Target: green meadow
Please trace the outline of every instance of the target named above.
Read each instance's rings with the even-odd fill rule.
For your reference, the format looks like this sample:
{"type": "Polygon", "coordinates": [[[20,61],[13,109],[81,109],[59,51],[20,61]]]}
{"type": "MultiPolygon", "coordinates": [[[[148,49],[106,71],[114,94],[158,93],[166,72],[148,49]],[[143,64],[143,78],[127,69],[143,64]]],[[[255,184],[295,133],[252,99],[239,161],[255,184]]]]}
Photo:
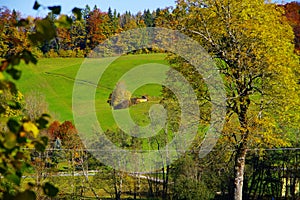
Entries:
{"type": "MultiPolygon", "coordinates": [[[[44,96],[50,112],[54,119],[61,121],[69,120],[73,121],[72,106],[72,98],[74,83],[77,81],[87,85],[91,90],[96,89],[95,96],[95,107],[98,119],[103,130],[110,129],[116,127],[113,117],[111,113],[111,108],[107,102],[110,93],[113,91],[116,84],[125,73],[137,67],[149,64],[153,65],[160,64],[167,65],[165,58],[166,54],[143,54],[141,55],[126,55],[118,58],[108,65],[105,59],[91,59],[87,60],[82,58],[51,58],[39,59],[38,65],[29,65],[21,64],[22,74],[21,79],[16,82],[17,86],[23,94],[30,94],[34,92],[38,92],[44,96]],[[88,74],[84,79],[76,77],[78,70],[84,65],[88,70],[88,74]],[[98,82],[91,82],[88,77],[100,77],[99,72],[104,72],[98,82]]],[[[139,97],[146,94],[149,98],[149,102],[141,103],[130,107],[130,113],[134,121],[139,124],[146,124],[150,121],[148,117],[148,112],[152,104],[158,103],[160,99],[162,86],[158,84],[146,84],[136,89],[131,97],[139,97]]],[[[138,74],[135,73],[134,76],[148,77],[155,74],[150,69],[138,74]]],[[[164,74],[164,68],[160,74],[164,74]]]]}

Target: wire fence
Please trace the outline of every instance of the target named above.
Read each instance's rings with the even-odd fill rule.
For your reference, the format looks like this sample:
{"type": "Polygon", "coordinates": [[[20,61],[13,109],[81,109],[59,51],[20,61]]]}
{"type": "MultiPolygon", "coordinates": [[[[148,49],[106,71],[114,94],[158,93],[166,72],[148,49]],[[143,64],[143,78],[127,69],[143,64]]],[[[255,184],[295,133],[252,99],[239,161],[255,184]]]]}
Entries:
{"type": "MultiPolygon", "coordinates": [[[[47,148],[43,153],[39,153],[34,149],[28,148],[23,150],[31,152],[31,157],[35,172],[27,174],[23,177],[26,181],[34,179],[36,183],[41,183],[46,179],[60,184],[61,193],[76,196],[88,195],[93,196],[87,191],[92,191],[91,180],[97,181],[98,178],[102,176],[106,177],[108,172],[102,169],[106,167],[106,166],[96,159],[93,160],[92,152],[103,151],[108,152],[107,150],[95,149],[73,149],[63,148],[59,149],[55,148],[47,148]]],[[[252,171],[252,176],[248,177],[247,184],[252,185],[254,189],[248,193],[254,194],[253,190],[257,187],[259,188],[256,195],[260,195],[260,187],[265,188],[266,193],[271,193],[275,190],[277,190],[277,196],[284,197],[293,196],[298,198],[300,194],[300,147],[286,147],[284,148],[260,148],[246,149],[250,152],[265,151],[267,156],[269,154],[275,154],[274,160],[270,160],[270,157],[264,157],[260,160],[251,161],[251,163],[247,163],[250,167],[252,171]],[[257,183],[259,178],[261,178],[262,186],[257,183]],[[275,178],[278,182],[274,182],[275,178]]],[[[153,172],[143,172],[127,173],[127,176],[130,176],[159,184],[163,184],[164,180],[161,179],[163,173],[166,173],[165,169],[161,169],[153,172]]],[[[235,149],[225,149],[221,150],[234,153],[235,149]]],[[[38,190],[36,194],[42,198],[43,192],[38,190]]],[[[197,151],[188,150],[187,152],[197,153],[197,151]]],[[[220,150],[215,149],[211,152],[213,153],[220,150]]],[[[168,184],[172,184],[171,180],[168,184]]],[[[122,172],[117,173],[122,175],[122,172]]]]}

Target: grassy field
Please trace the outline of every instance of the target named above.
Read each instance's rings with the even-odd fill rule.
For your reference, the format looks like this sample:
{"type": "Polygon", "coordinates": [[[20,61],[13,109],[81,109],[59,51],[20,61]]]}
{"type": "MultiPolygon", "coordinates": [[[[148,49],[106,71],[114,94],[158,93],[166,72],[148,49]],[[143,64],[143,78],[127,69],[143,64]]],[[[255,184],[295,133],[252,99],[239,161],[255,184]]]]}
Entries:
{"type": "MultiPolygon", "coordinates": [[[[22,76],[20,80],[16,82],[18,87],[24,95],[34,92],[38,92],[45,96],[51,115],[56,119],[63,121],[73,119],[72,112],[72,91],[77,72],[84,61],[82,58],[49,58],[47,59],[40,59],[37,65],[29,65],[21,64],[20,67],[22,70],[22,76]]],[[[101,121],[101,125],[104,130],[115,127],[114,120],[111,114],[111,109],[107,102],[108,97],[123,74],[132,69],[138,66],[150,63],[167,64],[165,58],[165,54],[146,54],[144,55],[129,55],[123,56],[114,61],[105,71],[98,83],[90,84],[90,87],[96,87],[95,104],[98,119],[101,121]]],[[[139,88],[132,95],[138,97],[142,95],[148,95],[150,100],[148,103],[142,103],[131,107],[131,114],[133,119],[146,124],[149,121],[147,113],[151,105],[158,102],[161,91],[161,85],[152,84],[148,84],[139,88]],[[146,114],[141,118],[141,114],[146,114]]],[[[105,63],[102,59],[96,59],[97,65],[92,65],[90,72],[91,74],[95,73],[92,67],[103,68],[105,63]]],[[[141,76],[146,76],[152,72],[148,70],[145,74],[141,74],[141,76]]]]}

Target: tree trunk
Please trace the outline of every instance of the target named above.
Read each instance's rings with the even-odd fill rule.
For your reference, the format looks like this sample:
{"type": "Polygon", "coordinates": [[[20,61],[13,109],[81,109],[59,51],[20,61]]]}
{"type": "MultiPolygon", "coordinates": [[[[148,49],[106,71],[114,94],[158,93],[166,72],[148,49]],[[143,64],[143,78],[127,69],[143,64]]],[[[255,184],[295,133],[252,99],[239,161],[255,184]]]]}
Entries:
{"type": "Polygon", "coordinates": [[[170,167],[168,165],[166,169],[164,168],[162,169],[163,173],[163,188],[162,195],[162,199],[165,200],[168,198],[168,187],[169,175],[169,171],[170,167]]]}
{"type": "Polygon", "coordinates": [[[149,188],[148,195],[149,197],[153,198],[154,197],[153,186],[153,185],[149,177],[147,175],[147,180],[149,188]]]}
{"type": "Polygon", "coordinates": [[[90,181],[88,175],[88,166],[87,169],[85,169],[84,162],[83,158],[81,158],[81,161],[82,171],[86,181],[89,186],[89,187],[97,200],[101,199],[100,198],[97,193],[90,181]]]}
{"type": "Polygon", "coordinates": [[[246,149],[242,148],[239,148],[236,156],[235,161],[234,186],[235,186],[234,193],[234,200],[242,200],[243,190],[244,172],[245,165],[246,149]]]}
{"type": "Polygon", "coordinates": [[[134,200],[138,199],[137,198],[137,183],[136,185],[137,178],[136,180],[137,176],[135,174],[134,176],[134,200]]]}

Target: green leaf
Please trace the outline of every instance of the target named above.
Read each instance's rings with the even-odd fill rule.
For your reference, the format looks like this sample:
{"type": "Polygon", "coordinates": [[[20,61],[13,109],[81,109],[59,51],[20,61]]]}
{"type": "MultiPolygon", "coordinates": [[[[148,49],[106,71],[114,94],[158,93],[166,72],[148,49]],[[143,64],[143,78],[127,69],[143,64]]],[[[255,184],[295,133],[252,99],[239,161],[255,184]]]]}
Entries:
{"type": "Polygon", "coordinates": [[[40,33],[43,40],[42,39],[42,43],[44,40],[49,40],[53,39],[56,35],[56,31],[55,28],[50,20],[51,19],[46,18],[45,19],[39,20],[36,22],[36,25],[37,33],[40,33]]]}
{"type": "Polygon", "coordinates": [[[34,187],[36,185],[34,183],[30,182],[27,183],[29,187],[34,187]]]}
{"type": "Polygon", "coordinates": [[[66,28],[70,28],[72,24],[72,20],[69,16],[65,15],[61,15],[59,19],[55,21],[55,25],[58,27],[66,28]]]}
{"type": "Polygon", "coordinates": [[[61,11],[61,6],[49,6],[48,9],[52,11],[53,14],[55,14],[59,15],[61,11]]]}
{"type": "Polygon", "coordinates": [[[20,59],[19,55],[13,55],[15,56],[11,56],[9,59],[9,61],[12,66],[17,65],[19,65],[20,61],[20,59]]]}
{"type": "Polygon", "coordinates": [[[9,100],[8,99],[7,104],[11,109],[17,110],[21,109],[21,104],[17,102],[16,102],[13,100],[9,100]]]}
{"type": "Polygon", "coordinates": [[[14,68],[13,68],[6,70],[7,73],[11,75],[14,80],[16,80],[20,79],[21,75],[21,71],[14,68]]]}
{"type": "Polygon", "coordinates": [[[36,151],[40,152],[44,152],[46,147],[44,144],[38,141],[34,141],[33,144],[34,142],[34,146],[36,150],[36,151]]]}
{"type": "Polygon", "coordinates": [[[6,177],[5,178],[9,181],[17,185],[20,185],[21,179],[20,177],[15,174],[8,174],[4,176],[6,177]]]}
{"type": "Polygon", "coordinates": [[[27,19],[22,19],[18,21],[16,25],[17,26],[25,26],[29,24],[29,20],[27,19]]]}
{"type": "Polygon", "coordinates": [[[21,192],[16,195],[14,199],[17,200],[35,200],[37,197],[34,191],[28,190],[23,191],[25,192],[21,192]]]}
{"type": "Polygon", "coordinates": [[[32,43],[33,41],[33,45],[34,43],[35,45],[39,43],[44,41],[45,39],[43,36],[43,34],[36,32],[38,33],[29,34],[28,37],[29,38],[32,43]]]}
{"type": "Polygon", "coordinates": [[[76,7],[72,9],[72,13],[76,16],[77,20],[81,20],[82,18],[82,11],[81,13],[82,9],[76,7]]]}
{"type": "Polygon", "coordinates": [[[18,133],[21,127],[19,123],[14,119],[9,119],[7,123],[7,125],[10,131],[16,134],[17,133],[18,133]]]}
{"type": "Polygon", "coordinates": [[[18,137],[17,138],[17,142],[20,144],[24,143],[22,144],[26,143],[27,139],[26,137],[20,137],[22,136],[18,137]]]}
{"type": "Polygon", "coordinates": [[[59,190],[58,189],[58,188],[51,184],[52,183],[46,182],[43,187],[44,192],[47,196],[51,197],[55,197],[57,194],[59,190]]]}
{"type": "Polygon", "coordinates": [[[0,114],[5,113],[6,109],[5,107],[2,106],[4,105],[0,105],[0,114]]]}
{"type": "Polygon", "coordinates": [[[52,116],[48,115],[50,114],[44,113],[43,112],[42,117],[46,117],[50,118],[52,116]]]}
{"type": "Polygon", "coordinates": [[[46,128],[47,125],[49,121],[46,119],[50,116],[41,116],[40,118],[36,120],[37,125],[38,123],[38,128],[41,129],[46,128]]]}
{"type": "Polygon", "coordinates": [[[41,139],[45,146],[47,146],[48,142],[48,137],[44,136],[42,137],[41,138],[41,139]]]}
{"type": "Polygon", "coordinates": [[[47,18],[45,18],[41,20],[37,20],[35,24],[36,24],[36,33],[29,34],[28,36],[31,41],[35,44],[43,43],[43,42],[52,40],[56,35],[56,30],[52,22],[47,18]]]}
{"type": "Polygon", "coordinates": [[[32,63],[35,64],[37,63],[37,60],[30,51],[26,50],[23,50],[22,55],[22,59],[26,62],[24,63],[29,64],[30,61],[32,63]]]}
{"type": "Polygon", "coordinates": [[[3,166],[5,165],[1,165],[0,168],[0,174],[5,174],[7,171],[6,167],[3,166]]]}
{"type": "Polygon", "coordinates": [[[15,84],[11,81],[3,80],[1,81],[0,82],[0,90],[9,90],[10,92],[11,93],[15,95],[16,95],[18,91],[15,84]]]}
{"type": "Polygon", "coordinates": [[[35,2],[33,8],[34,10],[38,10],[41,5],[36,1],[35,2]]]}
{"type": "Polygon", "coordinates": [[[217,67],[223,69],[223,68],[227,68],[228,66],[228,65],[223,59],[219,58],[214,58],[215,63],[217,67]]]}

